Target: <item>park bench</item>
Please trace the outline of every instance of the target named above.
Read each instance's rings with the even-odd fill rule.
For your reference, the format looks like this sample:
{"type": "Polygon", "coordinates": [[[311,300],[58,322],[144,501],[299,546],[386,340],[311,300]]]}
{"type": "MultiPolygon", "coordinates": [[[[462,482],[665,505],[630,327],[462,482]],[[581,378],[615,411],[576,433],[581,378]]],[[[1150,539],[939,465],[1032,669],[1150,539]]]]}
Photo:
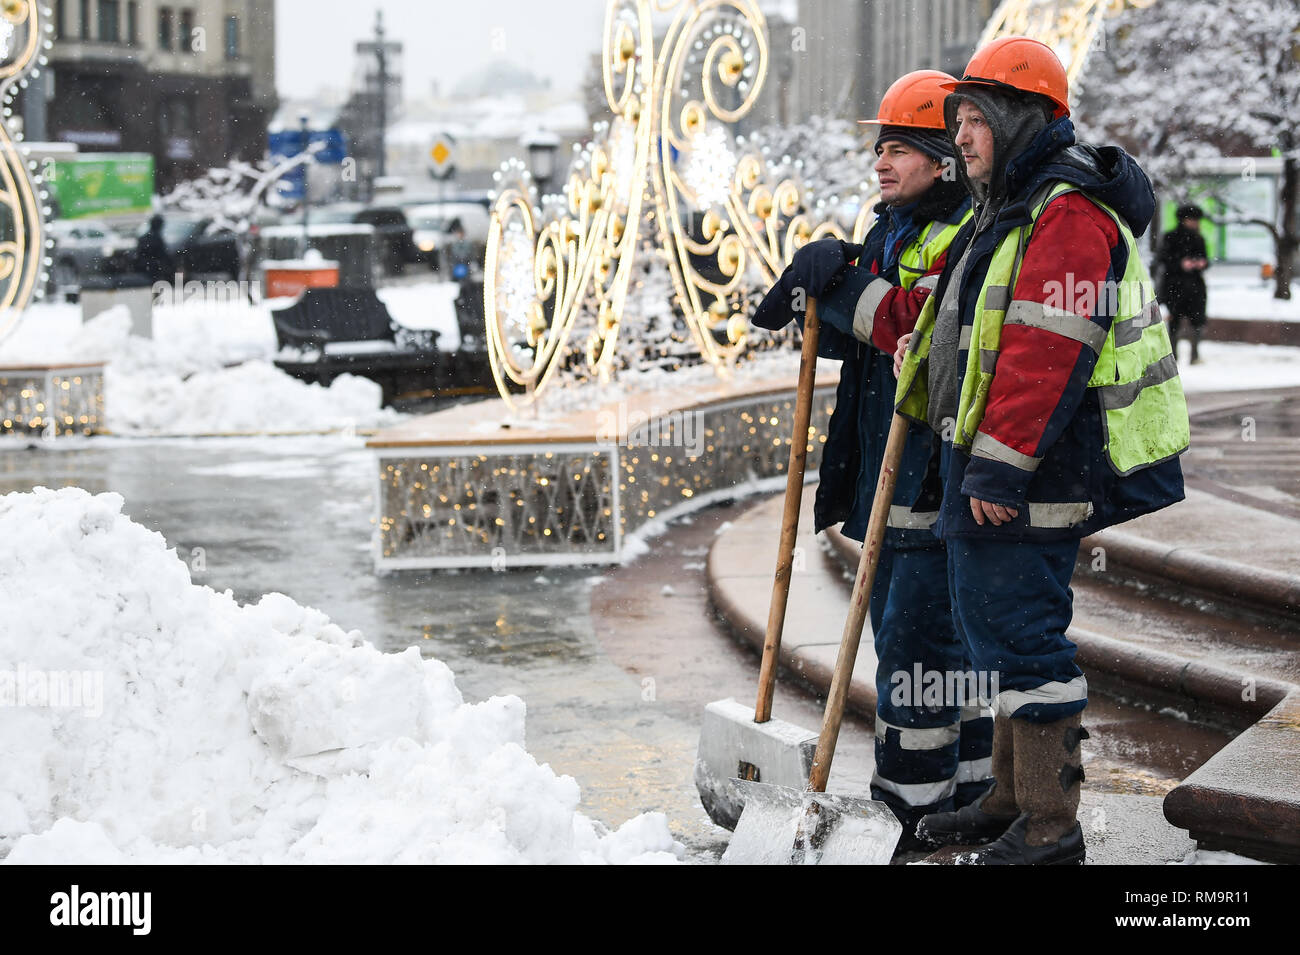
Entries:
{"type": "Polygon", "coordinates": [[[275,365],[296,378],[328,386],[341,374],[355,374],[380,383],[385,406],[397,397],[412,392],[436,392],[443,357],[437,347],[437,330],[408,329],[395,323],[383,302],[372,289],[319,288],[305,290],[291,306],[271,312],[281,355],[275,365]]]}

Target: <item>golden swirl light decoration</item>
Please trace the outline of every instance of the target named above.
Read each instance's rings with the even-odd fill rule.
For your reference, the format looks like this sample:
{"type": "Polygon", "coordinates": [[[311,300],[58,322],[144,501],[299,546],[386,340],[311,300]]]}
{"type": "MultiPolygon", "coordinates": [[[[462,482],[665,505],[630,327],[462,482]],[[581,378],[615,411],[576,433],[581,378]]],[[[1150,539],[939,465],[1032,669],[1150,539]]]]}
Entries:
{"type": "MultiPolygon", "coordinates": [[[[750,342],[747,312],[753,292],[771,286],[803,243],[828,235],[860,241],[871,225],[878,192],[865,195],[848,237],[834,220],[817,221],[806,190],[792,178],[773,181],[763,156],[741,150],[731,127],[754,107],[766,78],[769,55],[766,21],[753,0],[611,0],[606,9],[602,63],[604,91],[614,119],[597,127],[599,139],[581,150],[560,197],[539,197],[522,161],[512,160],[502,169],[488,237],[484,289],[486,335],[493,376],[502,397],[510,406],[533,402],[564,363],[580,359],[602,381],[612,376],[623,308],[644,222],[667,259],[679,308],[700,356],[721,371],[731,366],[750,342]],[[580,357],[569,341],[581,314],[596,315],[580,357]],[[657,51],[653,23],[660,25],[657,51]]],[[[1012,33],[1034,36],[1053,46],[1076,77],[1106,15],[1126,5],[1147,6],[1155,0],[1005,0],[992,17],[980,43],[1012,33]]]]}
{"type": "Polygon", "coordinates": [[[608,374],[638,236],[653,114],[651,106],[653,34],[649,4],[614,1],[606,8],[603,71],[605,95],[614,116],[604,141],[585,150],[565,185],[563,212],[539,228],[536,192],[522,163],[513,160],[503,171],[507,179],[495,202],[488,239],[484,287],[487,342],[493,375],[502,398],[512,404],[512,384],[524,390],[524,401],[532,401],[562,364],[573,326],[584,306],[596,308],[598,329],[586,348],[588,365],[608,374]]]}
{"type": "Polygon", "coordinates": [[[1117,15],[1126,7],[1147,8],[1156,0],[1003,0],[990,19],[980,40],[980,46],[1001,36],[1024,35],[1033,37],[1052,47],[1067,69],[1067,77],[1072,87],[1084,66],[1089,52],[1094,49],[1102,30],[1104,17],[1117,15]]]}
{"type": "Polygon", "coordinates": [[[28,73],[35,75],[45,61],[43,51],[49,48],[49,10],[34,0],[0,0],[0,100],[3,104],[4,123],[0,123],[0,204],[6,211],[0,218],[0,340],[13,331],[44,276],[45,248],[43,217],[46,194],[41,188],[40,177],[35,175],[35,162],[26,160],[18,144],[22,135],[12,127],[12,104],[17,90],[26,87],[28,73]]]}
{"type": "MultiPolygon", "coordinates": [[[[499,393],[511,405],[533,401],[564,362],[572,359],[571,334],[584,308],[595,312],[595,321],[582,350],[588,369],[603,380],[612,375],[624,301],[644,222],[650,222],[667,257],[678,304],[701,357],[719,367],[731,363],[745,347],[748,325],[741,306],[748,291],[774,282],[799,244],[826,234],[843,235],[836,224],[810,222],[805,193],[794,181],[767,182],[765,159],[755,153],[740,154],[730,126],[753,107],[767,73],[767,23],[752,0],[611,0],[606,9],[603,61],[604,89],[614,120],[598,129],[604,137],[582,151],[564,188],[562,209],[543,226],[535,189],[522,162],[513,159],[499,174],[505,178],[494,206],[487,248],[484,289],[487,344],[499,393]],[[672,17],[656,48],[652,20],[671,11],[672,17]]],[[[866,215],[858,217],[862,232],[869,223],[866,215]]]]}
{"type": "MultiPolygon", "coordinates": [[[[751,288],[768,286],[781,274],[798,246],[826,235],[846,237],[837,222],[812,220],[807,192],[794,180],[771,181],[765,160],[757,153],[742,154],[729,127],[754,107],[768,70],[767,28],[758,7],[744,0],[700,0],[678,6],[677,14],[665,34],[655,78],[656,144],[650,168],[658,242],[666,252],[677,298],[696,348],[715,368],[731,365],[748,343],[747,301],[751,288]]],[[[870,197],[862,205],[853,230],[855,238],[866,233],[874,204],[870,197]]]]}

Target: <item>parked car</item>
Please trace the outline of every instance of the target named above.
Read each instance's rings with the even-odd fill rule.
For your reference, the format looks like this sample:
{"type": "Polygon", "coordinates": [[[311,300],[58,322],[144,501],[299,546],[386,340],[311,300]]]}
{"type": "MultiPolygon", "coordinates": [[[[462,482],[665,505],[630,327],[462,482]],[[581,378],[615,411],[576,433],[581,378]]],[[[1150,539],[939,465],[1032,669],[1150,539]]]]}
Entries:
{"type": "MultiPolygon", "coordinates": [[[[198,275],[226,277],[231,280],[238,280],[241,273],[241,258],[238,238],[233,230],[219,225],[211,218],[164,212],[163,238],[168,250],[176,260],[177,268],[188,277],[198,275]]],[[[149,228],[147,223],[141,228],[141,234],[149,228]]]]}
{"type": "Polygon", "coordinates": [[[453,234],[458,225],[464,232],[464,241],[469,244],[471,257],[481,264],[488,235],[490,216],[488,210],[477,202],[431,204],[409,208],[406,213],[413,227],[413,240],[420,259],[434,269],[444,268],[453,239],[453,234]]]}
{"type": "Polygon", "coordinates": [[[395,203],[408,211],[416,206],[451,204],[473,204],[481,206],[490,212],[493,204],[490,191],[484,190],[464,190],[452,194],[430,193],[404,196],[395,203]]]}
{"type": "Polygon", "coordinates": [[[250,236],[256,236],[262,228],[281,225],[287,222],[285,216],[280,210],[266,206],[259,206],[249,218],[248,227],[250,236]]]}
{"type": "Polygon", "coordinates": [[[389,273],[394,274],[402,272],[407,264],[417,261],[412,228],[403,210],[396,206],[371,206],[362,210],[355,221],[374,226],[381,261],[389,273]]]}
{"type": "Polygon", "coordinates": [[[53,262],[47,289],[52,294],[78,291],[85,278],[110,272],[109,263],[114,257],[134,249],[135,242],[131,237],[117,234],[104,222],[97,220],[56,220],[47,225],[47,234],[55,243],[49,255],[53,262]]]}
{"type": "Polygon", "coordinates": [[[394,274],[402,272],[407,264],[418,260],[412,236],[413,231],[401,207],[384,205],[368,206],[358,203],[341,203],[309,210],[308,221],[312,224],[363,224],[372,226],[375,233],[377,258],[387,273],[394,274]]]}

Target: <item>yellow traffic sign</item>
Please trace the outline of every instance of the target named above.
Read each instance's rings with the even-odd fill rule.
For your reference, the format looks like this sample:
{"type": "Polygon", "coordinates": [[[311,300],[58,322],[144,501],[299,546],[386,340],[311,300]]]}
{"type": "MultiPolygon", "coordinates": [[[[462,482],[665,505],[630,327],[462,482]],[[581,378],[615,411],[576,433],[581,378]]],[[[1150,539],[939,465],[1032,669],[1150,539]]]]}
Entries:
{"type": "Polygon", "coordinates": [[[450,175],[454,166],[454,152],[455,142],[451,136],[443,134],[436,137],[430,151],[432,163],[431,173],[437,178],[444,178],[450,175]]]}

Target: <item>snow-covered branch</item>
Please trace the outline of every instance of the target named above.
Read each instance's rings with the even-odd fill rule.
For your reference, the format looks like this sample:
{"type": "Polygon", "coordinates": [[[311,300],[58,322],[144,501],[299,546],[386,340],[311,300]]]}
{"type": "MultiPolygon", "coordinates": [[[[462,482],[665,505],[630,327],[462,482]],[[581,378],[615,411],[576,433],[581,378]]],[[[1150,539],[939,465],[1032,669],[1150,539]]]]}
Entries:
{"type": "Polygon", "coordinates": [[[309,163],[324,146],[324,142],[311,142],[305,151],[272,163],[265,160],[254,163],[235,161],[224,167],[210,169],[204,176],[180,184],[161,199],[164,208],[196,213],[212,218],[216,226],[242,234],[246,233],[258,208],[264,204],[273,205],[278,194],[271,188],[296,169],[309,163]]]}

